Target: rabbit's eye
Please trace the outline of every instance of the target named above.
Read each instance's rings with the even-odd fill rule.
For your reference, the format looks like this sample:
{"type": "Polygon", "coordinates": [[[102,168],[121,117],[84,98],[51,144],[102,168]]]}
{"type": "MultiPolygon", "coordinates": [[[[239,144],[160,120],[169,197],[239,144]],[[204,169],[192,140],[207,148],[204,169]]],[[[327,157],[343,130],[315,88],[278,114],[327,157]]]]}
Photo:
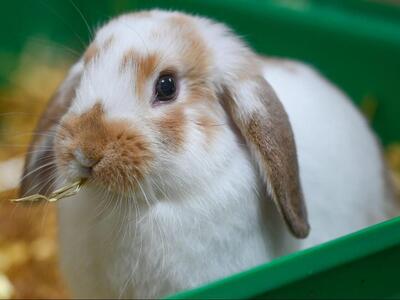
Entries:
{"type": "Polygon", "coordinates": [[[156,83],[155,90],[155,95],[156,101],[164,102],[173,100],[175,98],[177,90],[175,77],[171,74],[167,74],[165,75],[161,75],[158,79],[156,83]]]}

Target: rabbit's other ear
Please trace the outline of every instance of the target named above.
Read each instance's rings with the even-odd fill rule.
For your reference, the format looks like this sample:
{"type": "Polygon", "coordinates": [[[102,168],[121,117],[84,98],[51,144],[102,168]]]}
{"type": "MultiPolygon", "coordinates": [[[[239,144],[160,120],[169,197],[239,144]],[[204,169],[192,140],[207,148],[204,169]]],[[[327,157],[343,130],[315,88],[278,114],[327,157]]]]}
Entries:
{"type": "Polygon", "coordinates": [[[67,111],[71,103],[75,96],[76,90],[81,78],[81,73],[77,65],[71,69],[69,74],[50,101],[41,116],[34,132],[32,140],[27,153],[19,192],[21,197],[37,193],[48,195],[55,181],[55,173],[56,167],[54,157],[53,143],[55,135],[55,129],[60,120],[67,111]]]}
{"type": "Polygon", "coordinates": [[[296,147],[290,122],[285,109],[272,88],[259,72],[258,74],[233,77],[222,85],[222,103],[235,124],[239,129],[245,140],[252,156],[259,169],[269,196],[273,199],[291,232],[296,238],[305,238],[309,234],[310,228],[308,223],[307,214],[300,181],[296,147]]]}

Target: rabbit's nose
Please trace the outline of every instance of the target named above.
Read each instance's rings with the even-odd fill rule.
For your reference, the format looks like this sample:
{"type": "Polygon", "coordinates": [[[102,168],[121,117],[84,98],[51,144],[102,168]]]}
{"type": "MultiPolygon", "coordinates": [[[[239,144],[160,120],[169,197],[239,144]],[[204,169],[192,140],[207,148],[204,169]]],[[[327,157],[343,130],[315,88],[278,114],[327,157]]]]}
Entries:
{"type": "Polygon", "coordinates": [[[78,162],[81,167],[86,168],[90,170],[93,167],[99,162],[99,159],[96,159],[87,157],[80,148],[77,148],[74,152],[74,156],[76,161],[78,162]]]}

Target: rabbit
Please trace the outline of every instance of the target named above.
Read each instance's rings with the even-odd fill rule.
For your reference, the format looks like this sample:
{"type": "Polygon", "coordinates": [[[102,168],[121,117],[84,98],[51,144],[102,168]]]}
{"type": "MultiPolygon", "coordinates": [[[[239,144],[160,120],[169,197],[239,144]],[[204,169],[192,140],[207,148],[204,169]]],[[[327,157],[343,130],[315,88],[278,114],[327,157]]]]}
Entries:
{"type": "Polygon", "coordinates": [[[298,61],[260,56],[253,51],[225,25],[204,17],[173,11],[150,10],[121,15],[111,20],[97,31],[96,36],[80,59],[71,69],[41,118],[27,156],[21,187],[22,196],[38,192],[45,194],[57,187],[86,177],[87,182],[76,196],[58,202],[61,268],[75,298],[156,298],[201,285],[270,261],[277,257],[316,245],[390,218],[393,196],[380,146],[368,124],[346,95],[310,66],[298,61]]]}

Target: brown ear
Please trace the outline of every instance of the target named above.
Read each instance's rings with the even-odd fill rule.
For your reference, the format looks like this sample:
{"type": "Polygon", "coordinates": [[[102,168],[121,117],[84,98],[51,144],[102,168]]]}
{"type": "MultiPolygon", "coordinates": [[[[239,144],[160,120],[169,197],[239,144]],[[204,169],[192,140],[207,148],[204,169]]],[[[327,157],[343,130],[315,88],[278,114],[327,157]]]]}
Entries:
{"type": "Polygon", "coordinates": [[[26,156],[24,169],[21,181],[20,190],[20,196],[26,196],[37,193],[48,195],[55,179],[55,167],[53,147],[53,142],[55,133],[54,131],[56,126],[69,107],[75,95],[76,88],[80,81],[81,73],[72,70],[60,87],[56,93],[48,103],[46,108],[41,116],[34,132],[33,137],[26,156]]]}
{"type": "Polygon", "coordinates": [[[255,75],[250,77],[237,79],[234,83],[225,85],[223,89],[223,104],[243,136],[255,161],[259,168],[268,193],[272,198],[293,235],[299,238],[305,238],[309,233],[309,227],[306,209],[300,182],[296,148],[292,129],[287,115],[283,106],[272,88],[262,76],[255,75]]]}

